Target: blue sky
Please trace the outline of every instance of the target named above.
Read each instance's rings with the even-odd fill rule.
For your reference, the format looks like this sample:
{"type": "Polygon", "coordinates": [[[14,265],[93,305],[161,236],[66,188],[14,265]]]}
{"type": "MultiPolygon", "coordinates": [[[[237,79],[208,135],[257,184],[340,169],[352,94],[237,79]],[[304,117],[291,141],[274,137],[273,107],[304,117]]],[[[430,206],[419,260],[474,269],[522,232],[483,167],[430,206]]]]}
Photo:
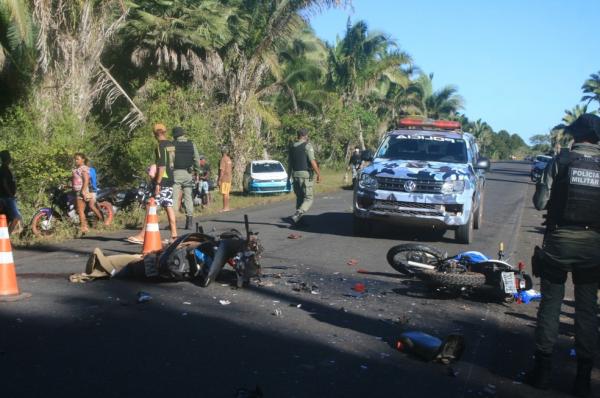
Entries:
{"type": "Polygon", "coordinates": [[[423,0],[419,1],[385,0],[353,0],[351,9],[331,9],[311,18],[311,24],[319,37],[331,43],[344,34],[348,17],[353,21],[366,20],[370,30],[384,32],[397,41],[401,49],[409,53],[417,66],[427,73],[434,73],[434,89],[449,84],[457,86],[466,103],[464,111],[471,121],[480,118],[489,123],[496,131],[503,129],[520,135],[529,143],[528,138],[535,134],[544,134],[561,121],[564,111],[578,104],[582,96],[581,86],[590,74],[600,72],[600,0],[423,0]]]}

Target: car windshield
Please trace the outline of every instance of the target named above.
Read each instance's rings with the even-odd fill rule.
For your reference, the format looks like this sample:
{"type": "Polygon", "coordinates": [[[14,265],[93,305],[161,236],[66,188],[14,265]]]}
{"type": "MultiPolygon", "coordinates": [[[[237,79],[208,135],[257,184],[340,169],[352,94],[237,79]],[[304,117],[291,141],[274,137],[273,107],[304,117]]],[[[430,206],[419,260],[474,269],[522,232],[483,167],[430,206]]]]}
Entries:
{"type": "Polygon", "coordinates": [[[536,157],[536,161],[543,162],[549,162],[552,158],[553,157],[541,155],[536,157]]]}
{"type": "Polygon", "coordinates": [[[467,150],[465,141],[462,139],[458,139],[435,136],[419,135],[390,135],[384,140],[377,153],[377,158],[383,158],[405,160],[431,161],[457,163],[467,163],[467,150]]]}
{"type": "Polygon", "coordinates": [[[285,171],[281,163],[253,163],[252,168],[252,172],[255,173],[262,173],[281,172],[285,171]]]}

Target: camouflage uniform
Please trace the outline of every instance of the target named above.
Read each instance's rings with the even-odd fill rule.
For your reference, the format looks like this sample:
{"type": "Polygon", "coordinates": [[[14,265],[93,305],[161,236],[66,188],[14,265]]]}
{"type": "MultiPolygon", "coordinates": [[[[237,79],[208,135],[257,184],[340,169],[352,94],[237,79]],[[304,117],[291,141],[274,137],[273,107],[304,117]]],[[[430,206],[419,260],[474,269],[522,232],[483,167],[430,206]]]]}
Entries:
{"type": "Polygon", "coordinates": [[[314,174],[311,168],[311,162],[315,160],[314,149],[311,143],[301,140],[294,143],[291,147],[289,153],[289,169],[292,177],[293,185],[293,189],[296,196],[296,211],[301,214],[305,213],[309,210],[313,203],[314,195],[314,174]],[[294,150],[300,146],[305,144],[305,154],[308,166],[308,170],[294,170],[295,156],[296,156],[294,150]]]}

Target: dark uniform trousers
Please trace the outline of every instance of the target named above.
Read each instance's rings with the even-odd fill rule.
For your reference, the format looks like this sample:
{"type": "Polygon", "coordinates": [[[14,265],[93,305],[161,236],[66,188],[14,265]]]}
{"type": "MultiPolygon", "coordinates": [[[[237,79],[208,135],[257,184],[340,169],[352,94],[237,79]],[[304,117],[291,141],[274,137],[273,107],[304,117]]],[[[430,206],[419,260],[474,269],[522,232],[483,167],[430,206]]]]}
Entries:
{"type": "Polygon", "coordinates": [[[541,287],[542,298],[538,312],[537,325],[535,335],[536,349],[547,354],[552,353],[559,331],[561,308],[565,292],[565,284],[569,271],[572,275],[575,295],[575,346],[578,359],[593,359],[597,351],[598,337],[597,300],[598,284],[600,280],[600,248],[598,244],[600,240],[600,232],[574,227],[562,227],[546,234],[540,267],[541,287]]]}

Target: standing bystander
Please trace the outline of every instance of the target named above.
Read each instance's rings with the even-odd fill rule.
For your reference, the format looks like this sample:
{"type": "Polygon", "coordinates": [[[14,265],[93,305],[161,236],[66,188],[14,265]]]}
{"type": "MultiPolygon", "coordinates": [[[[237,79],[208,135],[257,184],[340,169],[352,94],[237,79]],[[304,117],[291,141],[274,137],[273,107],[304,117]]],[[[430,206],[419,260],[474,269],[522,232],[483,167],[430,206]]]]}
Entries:
{"type": "Polygon", "coordinates": [[[219,171],[218,184],[220,192],[223,197],[223,207],[221,211],[225,212],[230,210],[229,201],[232,179],[232,161],[229,155],[229,151],[227,147],[222,147],[221,151],[222,155],[219,166],[219,171]]]}
{"type": "Polygon", "coordinates": [[[80,220],[80,232],[85,235],[89,230],[85,211],[87,202],[91,199],[91,194],[89,191],[89,185],[90,181],[88,168],[85,164],[87,158],[83,153],[79,152],[74,154],[74,162],[75,168],[72,169],[72,187],[76,200],[76,210],[80,220]]]}
{"type": "Polygon", "coordinates": [[[85,163],[88,168],[88,172],[90,181],[89,185],[90,187],[90,198],[88,204],[90,208],[94,213],[99,220],[107,224],[108,220],[105,220],[103,213],[99,209],[97,205],[97,194],[98,190],[97,177],[97,173],[95,168],[91,165],[91,161],[86,157],[85,163]]]}
{"type": "MultiPolygon", "coordinates": [[[[171,242],[177,238],[177,231],[175,213],[173,209],[173,176],[175,149],[173,143],[166,138],[166,128],[164,124],[159,123],[154,126],[153,130],[154,136],[157,141],[158,145],[155,151],[156,171],[154,175],[154,190],[153,194],[158,205],[164,208],[167,214],[171,236],[171,242]]],[[[145,224],[143,228],[138,234],[127,238],[127,241],[138,244],[143,244],[145,235],[145,224]]]]}
{"type": "Polygon", "coordinates": [[[0,201],[4,205],[9,221],[10,219],[9,230],[10,233],[20,233],[22,230],[22,217],[18,208],[16,200],[16,181],[9,167],[12,161],[12,158],[8,150],[0,151],[0,159],[1,163],[0,170],[0,201]]]}

